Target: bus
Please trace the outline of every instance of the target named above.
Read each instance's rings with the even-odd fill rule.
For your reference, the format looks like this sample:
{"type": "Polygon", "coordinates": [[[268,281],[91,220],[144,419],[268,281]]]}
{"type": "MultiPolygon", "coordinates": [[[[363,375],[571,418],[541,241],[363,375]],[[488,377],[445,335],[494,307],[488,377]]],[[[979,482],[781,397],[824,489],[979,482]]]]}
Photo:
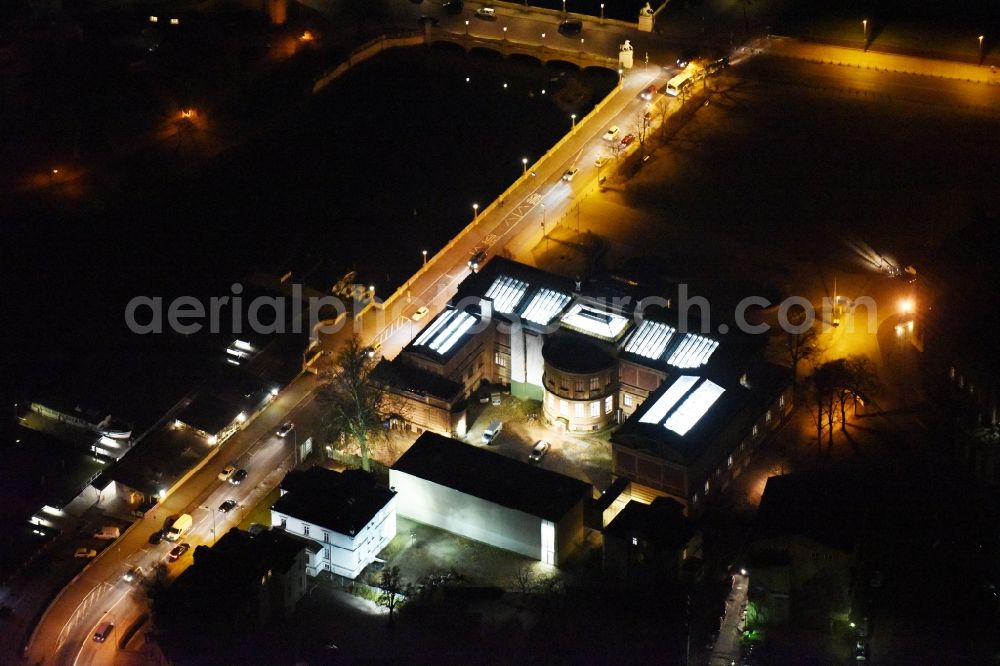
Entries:
{"type": "Polygon", "coordinates": [[[692,82],[692,75],[688,72],[683,72],[669,80],[665,89],[666,94],[673,96],[677,96],[691,86],[692,82]]]}

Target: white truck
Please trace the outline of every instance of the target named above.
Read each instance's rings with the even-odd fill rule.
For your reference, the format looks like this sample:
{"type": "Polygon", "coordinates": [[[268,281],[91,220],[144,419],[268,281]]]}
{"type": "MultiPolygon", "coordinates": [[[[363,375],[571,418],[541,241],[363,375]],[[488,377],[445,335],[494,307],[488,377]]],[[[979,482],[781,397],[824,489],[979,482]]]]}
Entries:
{"type": "Polygon", "coordinates": [[[181,514],[167,529],[165,535],[169,541],[177,541],[189,532],[193,524],[192,516],[188,514],[181,514]]]}

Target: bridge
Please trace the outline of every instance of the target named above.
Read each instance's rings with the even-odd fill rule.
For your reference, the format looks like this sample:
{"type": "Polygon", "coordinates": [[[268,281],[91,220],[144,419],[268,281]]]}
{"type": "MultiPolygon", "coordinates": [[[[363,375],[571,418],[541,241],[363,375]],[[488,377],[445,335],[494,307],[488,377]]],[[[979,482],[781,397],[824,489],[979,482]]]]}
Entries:
{"type": "Polygon", "coordinates": [[[573,64],[581,68],[600,67],[616,72],[619,68],[618,59],[591,53],[584,50],[572,50],[540,44],[534,44],[503,38],[499,39],[451,32],[443,29],[426,26],[425,31],[425,43],[429,45],[442,44],[452,44],[460,46],[468,53],[476,49],[492,50],[506,57],[513,55],[530,57],[542,63],[557,61],[573,64]]]}

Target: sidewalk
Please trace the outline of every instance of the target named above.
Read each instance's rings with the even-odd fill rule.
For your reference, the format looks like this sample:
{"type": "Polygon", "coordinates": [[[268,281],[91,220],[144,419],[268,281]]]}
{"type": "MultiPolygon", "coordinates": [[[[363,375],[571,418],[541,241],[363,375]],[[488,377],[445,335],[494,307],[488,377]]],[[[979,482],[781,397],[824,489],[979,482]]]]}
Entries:
{"type": "Polygon", "coordinates": [[[924,76],[962,80],[970,82],[1000,85],[1000,69],[960,62],[878,52],[802,41],[792,38],[772,36],[753,44],[752,50],[773,55],[829,64],[924,76]]]}

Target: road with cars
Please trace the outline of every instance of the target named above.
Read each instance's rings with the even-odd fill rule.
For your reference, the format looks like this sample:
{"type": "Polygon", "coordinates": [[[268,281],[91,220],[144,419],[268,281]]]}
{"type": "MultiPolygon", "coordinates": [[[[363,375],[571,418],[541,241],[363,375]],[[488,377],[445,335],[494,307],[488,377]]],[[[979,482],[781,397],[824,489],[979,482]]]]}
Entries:
{"type": "Polygon", "coordinates": [[[305,374],[284,390],[268,408],[244,429],[222,444],[218,453],[142,520],[137,523],[89,564],[79,576],[64,589],[45,615],[25,656],[28,663],[65,664],[110,664],[117,659],[144,663],[141,640],[132,639],[125,651],[117,652],[118,643],[147,610],[140,580],[127,581],[126,576],[138,566],[147,576],[161,563],[166,564],[171,578],[191,564],[194,547],[209,544],[234,526],[276,485],[293,464],[292,451],[295,445],[321,432],[321,411],[315,401],[317,381],[313,375],[305,374]],[[168,516],[185,514],[193,516],[193,527],[178,542],[149,543],[151,535],[162,530],[168,516]],[[219,479],[219,475],[229,464],[247,470],[247,478],[237,486],[219,479]],[[94,632],[106,621],[115,625],[115,633],[104,643],[93,640],[94,632]],[[169,550],[181,543],[188,543],[192,547],[175,562],[168,562],[169,550]],[[285,437],[278,437],[277,430],[288,420],[296,425],[285,437]],[[228,512],[219,512],[219,506],[232,499],[237,505],[228,512]]]}
{"type": "MultiPolygon", "coordinates": [[[[190,513],[194,519],[193,529],[178,542],[192,546],[174,562],[165,562],[173,577],[190,564],[194,547],[210,542],[240,521],[243,512],[276,485],[290,464],[294,440],[318,433],[319,413],[314,401],[318,380],[307,373],[290,385],[262,415],[222,445],[222,450],[165,500],[151,516],[136,525],[92,562],[58,597],[40,623],[26,657],[32,663],[111,663],[123,634],[143,616],[146,606],[137,580],[125,581],[126,575],[139,569],[146,575],[167,559],[174,542],[149,543],[150,535],[162,528],[166,516],[190,513]],[[247,470],[248,478],[237,487],[218,478],[221,471],[230,463],[247,470]],[[106,621],[116,625],[112,638],[104,642],[93,641],[94,632],[106,621]],[[276,432],[288,420],[297,425],[286,437],[278,437],[276,432]],[[230,499],[237,504],[229,512],[219,512],[219,506],[230,499]]],[[[375,308],[325,340],[323,345],[332,350],[357,331],[364,342],[379,345],[382,353],[392,358],[446,303],[470,271],[469,259],[481,250],[484,261],[525,239],[541,238],[546,224],[555,225],[585,193],[596,190],[602,168],[630,147],[627,139],[620,150],[614,147],[629,135],[637,113],[649,103],[638,94],[651,85],[661,86],[677,69],[643,62],[625,75],[601,112],[574,127],[568,140],[535,170],[501,205],[476,216],[475,227],[408,283],[408,296],[399,309],[388,313],[375,308]],[[606,139],[609,128],[619,128],[606,139]]],[[[551,26],[551,17],[523,17],[504,32],[498,20],[480,20],[473,31],[508,33],[510,39],[532,39],[542,24],[551,26]]],[[[603,39],[614,54],[618,37],[609,29],[603,39]]],[[[465,18],[450,16],[452,27],[464,25],[465,18]]],[[[591,24],[586,22],[580,35],[588,35],[591,24]]],[[[122,656],[134,653],[132,640],[122,656]]]]}

